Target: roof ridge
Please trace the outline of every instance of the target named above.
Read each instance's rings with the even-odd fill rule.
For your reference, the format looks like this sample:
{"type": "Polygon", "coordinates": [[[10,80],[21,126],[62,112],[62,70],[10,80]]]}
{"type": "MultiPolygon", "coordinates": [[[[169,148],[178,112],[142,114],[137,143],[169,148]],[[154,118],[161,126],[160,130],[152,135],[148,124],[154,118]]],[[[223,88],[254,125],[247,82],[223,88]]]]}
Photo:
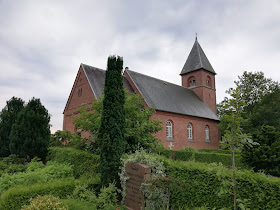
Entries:
{"type": "MultiPolygon", "coordinates": [[[[125,70],[128,71],[138,74],[151,78],[155,79],[156,80],[168,83],[172,85],[176,85],[177,86],[186,88],[183,86],[173,83],[160,79],[150,76],[145,74],[130,70],[125,70]]],[[[191,88],[187,88],[188,89],[193,89],[191,88]]]]}
{"type": "Polygon", "coordinates": [[[200,62],[201,69],[202,68],[203,68],[201,57],[200,53],[199,44],[196,38],[196,42],[198,54],[200,62]]]}

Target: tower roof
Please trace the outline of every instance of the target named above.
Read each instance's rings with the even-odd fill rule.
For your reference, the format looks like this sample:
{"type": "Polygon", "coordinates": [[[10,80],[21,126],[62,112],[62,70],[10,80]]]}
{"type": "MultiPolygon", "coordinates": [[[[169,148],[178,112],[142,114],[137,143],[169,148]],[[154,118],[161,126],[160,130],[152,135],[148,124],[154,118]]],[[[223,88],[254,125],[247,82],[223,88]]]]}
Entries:
{"type": "Polygon", "coordinates": [[[206,56],[204,52],[196,38],[195,42],[189,55],[182,70],[180,74],[181,75],[191,72],[192,72],[199,69],[203,69],[210,72],[214,74],[216,74],[216,73],[213,68],[206,56]]]}

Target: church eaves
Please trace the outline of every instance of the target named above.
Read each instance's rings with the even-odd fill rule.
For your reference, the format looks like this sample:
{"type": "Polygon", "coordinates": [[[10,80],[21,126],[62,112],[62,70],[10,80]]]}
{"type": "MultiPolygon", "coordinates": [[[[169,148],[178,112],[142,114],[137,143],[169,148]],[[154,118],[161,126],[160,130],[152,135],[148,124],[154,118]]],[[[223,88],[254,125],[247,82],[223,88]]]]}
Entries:
{"type": "Polygon", "coordinates": [[[214,74],[216,74],[216,73],[213,68],[206,56],[204,52],[196,38],[195,42],[189,55],[182,70],[180,74],[181,75],[191,72],[195,71],[196,70],[203,69],[210,72],[214,74]]]}

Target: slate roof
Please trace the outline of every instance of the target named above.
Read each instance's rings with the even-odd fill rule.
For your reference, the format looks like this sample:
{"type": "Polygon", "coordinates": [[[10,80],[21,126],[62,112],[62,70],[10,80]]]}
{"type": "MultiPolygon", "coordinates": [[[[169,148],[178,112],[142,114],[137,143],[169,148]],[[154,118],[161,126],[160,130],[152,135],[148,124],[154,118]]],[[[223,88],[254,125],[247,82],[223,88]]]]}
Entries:
{"type": "Polygon", "coordinates": [[[213,68],[206,56],[204,52],[196,38],[195,42],[189,55],[181,72],[180,75],[194,71],[200,69],[204,69],[212,73],[216,74],[216,73],[213,68]]]}
{"type": "Polygon", "coordinates": [[[215,120],[219,120],[216,114],[211,110],[209,106],[200,99],[193,90],[182,86],[177,85],[148,76],[130,70],[126,70],[126,71],[139,91],[142,96],[149,107],[154,108],[158,110],[175,113],[199,117],[215,120]]]}
{"type": "MultiPolygon", "coordinates": [[[[106,71],[101,69],[84,64],[81,64],[82,67],[88,80],[95,97],[98,98],[101,96],[104,90],[104,86],[103,84],[105,81],[105,75],[106,71]]],[[[123,79],[123,84],[126,89],[130,92],[133,92],[133,88],[130,85],[128,81],[124,76],[123,79]]]]}

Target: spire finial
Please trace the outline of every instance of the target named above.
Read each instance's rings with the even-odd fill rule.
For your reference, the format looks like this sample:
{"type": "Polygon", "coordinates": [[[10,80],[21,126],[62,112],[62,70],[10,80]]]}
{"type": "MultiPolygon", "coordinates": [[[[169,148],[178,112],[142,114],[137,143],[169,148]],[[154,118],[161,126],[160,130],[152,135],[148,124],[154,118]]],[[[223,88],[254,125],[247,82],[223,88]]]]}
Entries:
{"type": "Polygon", "coordinates": [[[196,42],[197,40],[197,32],[196,34],[196,42]]]}

